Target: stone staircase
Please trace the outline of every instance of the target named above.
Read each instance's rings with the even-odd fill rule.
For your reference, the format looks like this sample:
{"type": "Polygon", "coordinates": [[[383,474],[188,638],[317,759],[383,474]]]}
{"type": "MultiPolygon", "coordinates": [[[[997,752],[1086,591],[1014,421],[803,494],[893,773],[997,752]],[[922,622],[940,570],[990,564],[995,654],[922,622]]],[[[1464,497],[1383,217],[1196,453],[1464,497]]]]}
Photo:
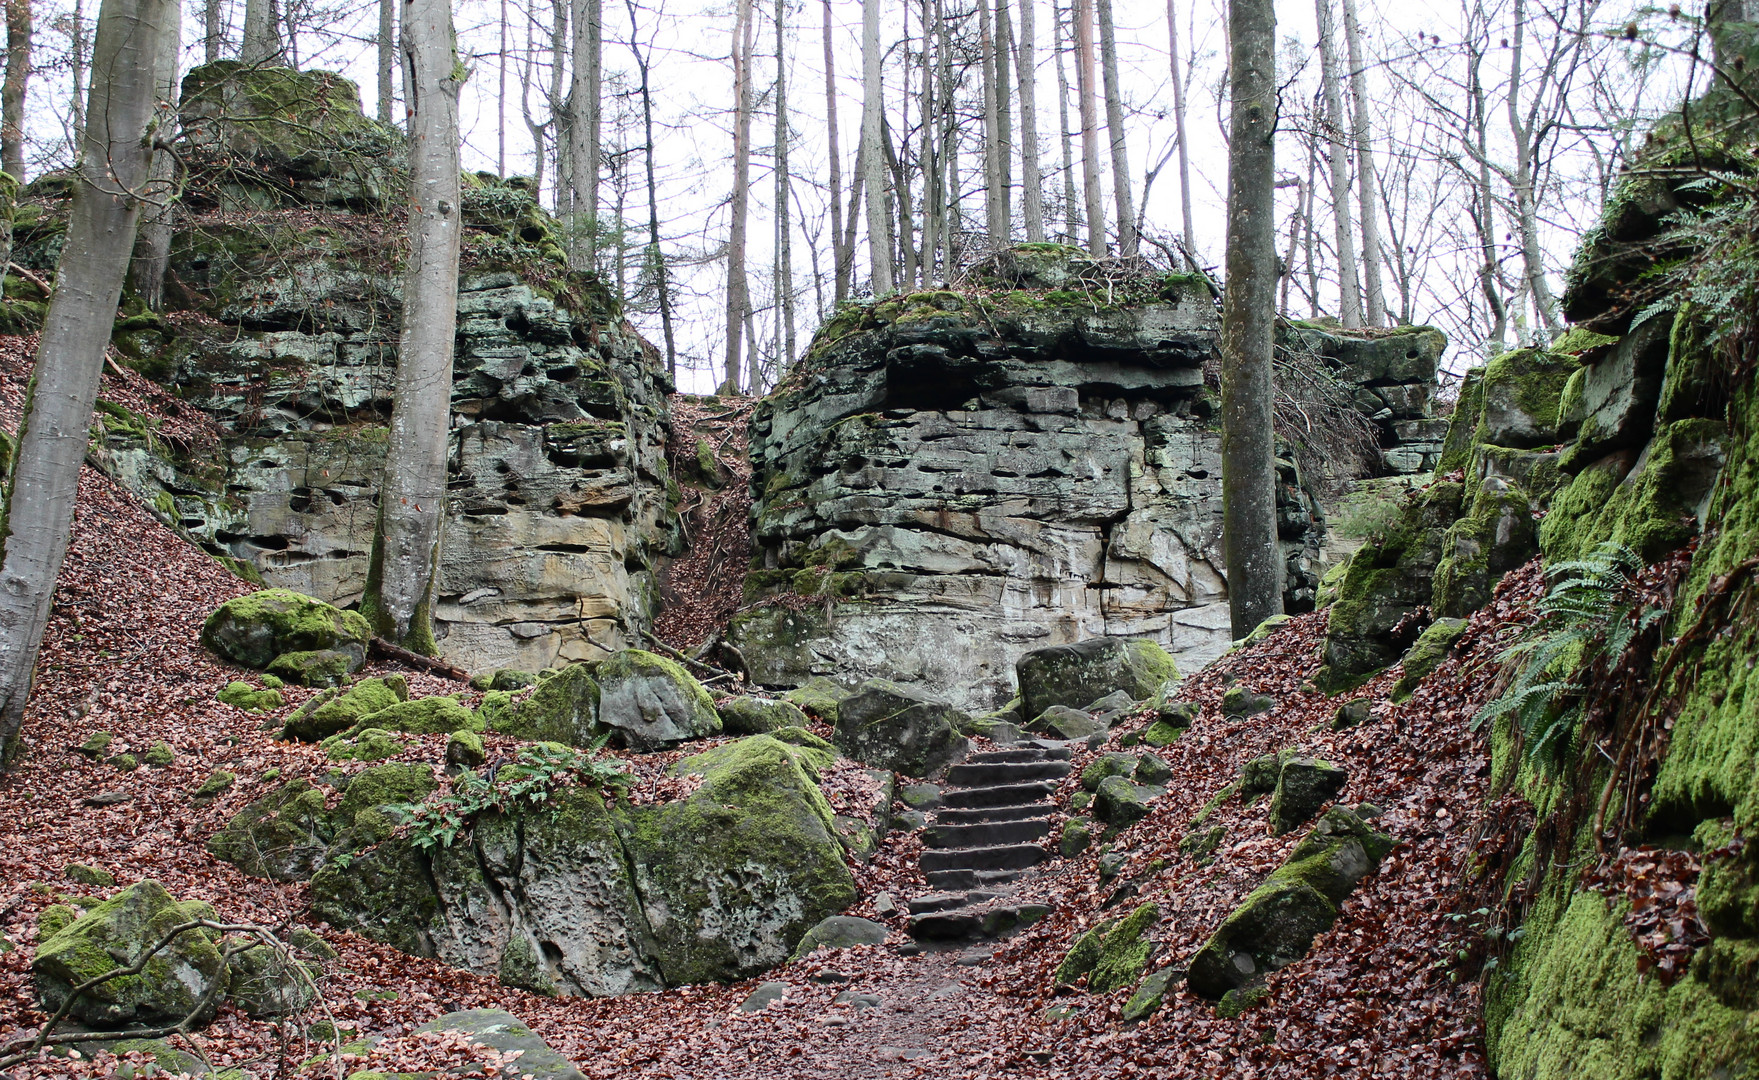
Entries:
{"type": "Polygon", "coordinates": [[[910,933],[921,942],[949,942],[997,936],[1042,917],[1049,910],[1037,904],[1010,905],[1006,902],[1007,886],[1053,854],[1043,841],[1050,833],[1057,782],[1071,771],[1069,748],[1041,739],[1011,748],[977,754],[951,769],[931,823],[924,830],[920,864],[932,892],[908,901],[910,933]]]}

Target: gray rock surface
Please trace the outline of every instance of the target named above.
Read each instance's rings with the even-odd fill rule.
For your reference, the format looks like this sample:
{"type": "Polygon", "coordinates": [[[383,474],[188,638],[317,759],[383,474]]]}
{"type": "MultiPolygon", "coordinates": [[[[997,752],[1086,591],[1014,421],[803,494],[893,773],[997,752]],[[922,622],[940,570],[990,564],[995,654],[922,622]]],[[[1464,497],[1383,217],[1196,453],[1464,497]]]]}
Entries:
{"type": "Polygon", "coordinates": [[[938,774],[965,754],[970,743],[958,732],[964,718],[946,702],[927,695],[920,690],[876,678],[866,682],[839,705],[834,740],[841,751],[858,761],[887,768],[908,776],[926,777],[938,774]]]}
{"type": "Polygon", "coordinates": [[[415,1032],[451,1032],[465,1035],[474,1043],[505,1054],[517,1054],[512,1063],[514,1075],[530,1075],[539,1080],[584,1080],[584,1076],[567,1059],[550,1047],[514,1015],[500,1010],[477,1009],[449,1013],[416,1028],[415,1032]]]}

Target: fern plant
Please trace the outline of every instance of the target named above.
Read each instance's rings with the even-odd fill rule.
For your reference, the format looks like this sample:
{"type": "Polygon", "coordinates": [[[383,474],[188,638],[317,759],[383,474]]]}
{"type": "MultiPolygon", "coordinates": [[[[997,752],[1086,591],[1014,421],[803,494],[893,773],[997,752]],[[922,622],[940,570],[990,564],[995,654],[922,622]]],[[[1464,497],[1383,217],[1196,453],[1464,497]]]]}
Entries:
{"type": "MultiPolygon", "coordinates": [[[[615,762],[555,744],[541,743],[522,747],[513,761],[481,777],[472,771],[459,774],[449,792],[415,803],[399,804],[391,809],[407,825],[409,840],[424,851],[452,845],[482,813],[549,808],[553,795],[566,786],[584,786],[613,791],[626,791],[631,778],[615,762]]],[[[591,749],[601,749],[606,739],[599,739],[591,749]]]]}
{"type": "Polygon", "coordinates": [[[1504,692],[1481,709],[1472,722],[1473,729],[1508,715],[1520,735],[1523,759],[1552,774],[1561,766],[1571,735],[1583,717],[1583,697],[1590,680],[1620,658],[1635,639],[1667,614],[1664,607],[1643,605],[1635,576],[1644,568],[1641,558],[1626,546],[1607,541],[1583,558],[1558,564],[1546,571],[1551,584],[1537,607],[1537,618],[1497,659],[1500,664],[1513,665],[1513,676],[1504,692]]]}

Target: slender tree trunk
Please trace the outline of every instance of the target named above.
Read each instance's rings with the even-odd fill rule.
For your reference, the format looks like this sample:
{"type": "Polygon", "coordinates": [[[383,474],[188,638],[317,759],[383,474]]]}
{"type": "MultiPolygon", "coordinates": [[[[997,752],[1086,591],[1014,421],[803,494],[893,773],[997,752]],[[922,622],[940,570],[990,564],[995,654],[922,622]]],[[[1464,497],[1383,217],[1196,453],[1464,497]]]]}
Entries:
{"type": "Polygon", "coordinates": [[[921,123],[920,166],[923,173],[922,278],[925,285],[934,279],[941,232],[940,225],[943,201],[936,143],[940,123],[939,110],[935,95],[931,51],[934,41],[935,16],[930,0],[922,0],[921,13],[923,32],[920,102],[921,123]]]}
{"type": "Polygon", "coordinates": [[[552,0],[550,87],[548,95],[554,133],[555,197],[555,214],[564,221],[570,220],[573,212],[574,190],[572,180],[571,141],[575,124],[574,105],[571,94],[565,96],[563,92],[570,21],[570,0],[552,0]]]}
{"type": "Polygon", "coordinates": [[[1507,103],[1508,115],[1516,153],[1516,166],[1513,186],[1517,222],[1520,234],[1526,288],[1531,294],[1540,321],[1554,338],[1564,331],[1557,312],[1558,306],[1546,280],[1543,253],[1540,247],[1534,161],[1536,147],[1532,127],[1521,120],[1519,103],[1521,86],[1526,10],[1525,0],[1515,0],[1507,103]]]}
{"type": "Polygon", "coordinates": [[[1119,252],[1126,258],[1137,256],[1139,248],[1121,99],[1112,12],[1112,0],[1097,0],[1101,50],[1101,63],[1110,143],[1114,196],[1118,218],[1119,252]]]}
{"type": "Polygon", "coordinates": [[[213,63],[220,59],[223,51],[224,37],[221,5],[223,0],[203,0],[204,32],[204,63],[213,63]]]}
{"type": "Polygon", "coordinates": [[[999,107],[998,75],[1006,69],[999,61],[991,19],[990,0],[978,0],[980,49],[982,56],[986,230],[988,246],[995,249],[1005,245],[1008,234],[1008,214],[1003,195],[1002,166],[1003,148],[999,107]]]}
{"type": "Polygon", "coordinates": [[[87,96],[89,89],[86,67],[85,24],[83,13],[83,0],[73,0],[71,18],[69,60],[73,85],[71,104],[71,115],[74,145],[83,149],[85,142],[87,96]]]}
{"type": "Polygon", "coordinates": [[[918,259],[912,242],[915,226],[909,178],[902,159],[893,149],[891,131],[882,119],[882,138],[887,160],[887,166],[893,181],[890,191],[895,192],[897,220],[899,227],[901,266],[900,279],[906,289],[914,284],[918,259]]]}
{"type": "Polygon", "coordinates": [[[751,113],[750,66],[752,38],[753,0],[736,0],[733,57],[735,91],[734,172],[727,263],[728,283],[726,321],[726,376],[722,392],[738,393],[740,389],[741,364],[747,318],[750,311],[749,286],[746,276],[746,236],[749,200],[749,170],[751,113]]]}
{"type": "Polygon", "coordinates": [[[1366,295],[1365,319],[1368,326],[1379,327],[1386,324],[1386,309],[1382,277],[1379,214],[1376,204],[1378,189],[1372,146],[1372,134],[1368,110],[1366,73],[1355,0],[1343,0],[1344,29],[1354,109],[1353,139],[1357,155],[1359,215],[1363,283],[1366,295]]]}
{"type": "Polygon", "coordinates": [[[500,0],[498,16],[499,46],[498,54],[496,107],[497,115],[496,133],[497,137],[497,176],[504,180],[506,176],[506,100],[507,68],[509,52],[507,6],[507,0],[500,0]]]}
{"type": "Polygon", "coordinates": [[[1064,210],[1064,243],[1079,245],[1082,228],[1080,201],[1077,195],[1072,149],[1071,127],[1068,107],[1069,87],[1064,60],[1067,40],[1060,11],[1053,5],[1053,45],[1058,91],[1058,106],[1064,210]]]}
{"type": "Polygon", "coordinates": [[[831,0],[822,0],[822,33],[830,178],[828,198],[830,209],[833,271],[835,280],[834,298],[838,303],[847,300],[850,294],[853,259],[853,252],[847,249],[843,240],[842,183],[834,57],[831,0]]]}
{"type": "Polygon", "coordinates": [[[1349,174],[1346,148],[1343,136],[1346,129],[1331,0],[1316,0],[1326,134],[1329,148],[1332,206],[1336,234],[1340,303],[1339,317],[1345,328],[1356,328],[1364,324],[1349,189],[1349,174]]]}
{"type": "Polygon", "coordinates": [[[1186,120],[1185,86],[1181,71],[1181,57],[1175,0],[1168,0],[1168,15],[1170,50],[1170,66],[1174,108],[1175,133],[1177,142],[1180,191],[1184,248],[1188,258],[1196,259],[1196,247],[1190,183],[1189,150],[1186,120]]]}
{"type": "Polygon", "coordinates": [[[395,21],[397,0],[379,0],[376,45],[378,103],[376,113],[377,118],[380,122],[388,124],[394,123],[394,92],[393,73],[397,63],[397,49],[395,21]]]}
{"type": "MultiPolygon", "coordinates": [[[[0,87],[0,169],[22,184],[25,178],[23,128],[28,80],[31,68],[33,30],[30,0],[6,0],[7,42],[7,59],[3,83],[0,87]]],[[[4,273],[4,266],[0,266],[0,274],[4,273]]]]}
{"type": "Polygon", "coordinates": [[[1000,143],[1000,195],[1007,242],[1012,243],[1012,195],[1014,146],[1013,131],[1013,112],[1011,87],[1013,66],[1010,59],[1013,47],[1013,35],[1007,0],[995,0],[996,50],[995,54],[997,101],[1000,143]]]}
{"type": "Polygon", "coordinates": [[[601,143],[602,0],[576,0],[573,12],[573,76],[571,98],[573,121],[570,146],[573,194],[570,227],[570,262],[577,270],[595,269],[597,245],[601,143]]]}
{"type": "Polygon", "coordinates": [[[776,289],[782,315],[782,355],[777,377],[792,363],[796,354],[795,302],[792,271],[791,229],[789,215],[791,177],[788,156],[791,137],[786,92],[786,0],[776,0],[775,15],[776,46],[775,137],[777,257],[776,289]]]}
{"type": "Polygon", "coordinates": [[[410,77],[404,88],[410,123],[409,253],[404,283],[395,389],[377,523],[361,609],[379,636],[425,656],[436,653],[431,611],[437,591],[446,485],[459,258],[461,245],[459,97],[464,73],[457,54],[449,0],[405,0],[400,37],[410,77]]]}
{"type": "Polygon", "coordinates": [[[1037,124],[1036,65],[1034,35],[1034,0],[1019,0],[1018,40],[1016,62],[1020,94],[1020,126],[1024,216],[1026,237],[1029,242],[1042,243],[1046,238],[1043,198],[1043,176],[1039,158],[1040,146],[1037,124]]]}
{"type": "Polygon", "coordinates": [[[956,87],[951,70],[951,40],[943,0],[935,0],[935,29],[937,36],[937,72],[939,111],[937,121],[940,144],[939,172],[941,184],[937,207],[944,253],[942,265],[944,278],[951,279],[957,272],[960,256],[960,233],[963,228],[955,108],[956,87]]]}
{"type": "Polygon", "coordinates": [[[154,111],[160,34],[168,16],[168,0],[105,0],[100,12],[93,58],[95,73],[78,167],[79,175],[54,290],[39,342],[6,501],[0,553],[0,767],[18,759],[21,727],[56,582],[68,546],[80,472],[88,441],[89,427],[141,206],[136,193],[147,181],[153,151],[146,135],[154,111]]]}
{"type": "Polygon", "coordinates": [[[883,88],[881,78],[881,53],[879,37],[878,0],[863,0],[863,22],[864,100],[862,142],[864,179],[867,190],[867,218],[872,291],[877,298],[894,292],[894,275],[892,262],[893,240],[883,197],[885,164],[882,143],[883,88]]]}
{"type": "MultiPolygon", "coordinates": [[[[1491,324],[1486,340],[1494,355],[1504,350],[1508,325],[1508,311],[1504,293],[1496,244],[1495,208],[1488,158],[1488,103],[1482,79],[1483,53],[1474,39],[1468,47],[1468,88],[1472,112],[1461,139],[1470,141],[1468,156],[1474,158],[1477,164],[1474,186],[1473,218],[1478,237],[1481,255],[1479,282],[1491,316],[1491,324]]],[[[1475,23],[1482,24],[1484,20],[1482,6],[1474,6],[1475,23]]]]}
{"type": "Polygon", "coordinates": [[[1275,307],[1274,136],[1277,114],[1275,63],[1275,14],[1273,0],[1230,0],[1231,90],[1226,281],[1222,326],[1222,456],[1226,561],[1233,637],[1244,637],[1267,618],[1282,611],[1281,564],[1276,534],[1272,356],[1275,307]]]}
{"type": "Polygon", "coordinates": [[[1094,100],[1095,82],[1093,23],[1093,0],[1074,0],[1075,33],[1077,52],[1077,89],[1082,133],[1083,173],[1089,253],[1096,258],[1106,255],[1106,231],[1103,198],[1101,191],[1097,114],[1094,100]]]}
{"type": "Polygon", "coordinates": [[[526,19],[525,51],[520,60],[520,75],[519,79],[521,114],[532,140],[534,167],[534,189],[540,197],[546,172],[545,165],[548,154],[548,132],[553,119],[538,121],[531,110],[530,91],[536,79],[535,67],[536,43],[535,19],[526,19]]]}
{"type": "Polygon", "coordinates": [[[273,66],[285,63],[285,47],[281,38],[279,12],[275,0],[246,0],[241,58],[244,63],[255,66],[273,66]]]}
{"type": "Polygon", "coordinates": [[[661,230],[656,173],[653,112],[650,85],[649,57],[639,46],[635,29],[638,24],[635,0],[624,0],[631,27],[630,47],[640,78],[638,90],[642,107],[644,134],[644,159],[646,176],[649,240],[646,258],[654,282],[661,321],[668,375],[675,385],[677,376],[675,335],[668,269],[661,247],[661,230]]]}
{"type": "Polygon", "coordinates": [[[844,216],[843,248],[850,261],[848,274],[853,284],[853,262],[856,249],[856,236],[860,225],[863,194],[866,184],[866,145],[859,137],[851,175],[849,199],[844,216]]]}
{"type": "MultiPolygon", "coordinates": [[[[130,272],[134,292],[151,311],[163,311],[163,289],[173,236],[173,214],[178,187],[179,163],[174,154],[155,154],[149,173],[149,182],[143,190],[145,202],[139,224],[130,272]]],[[[155,67],[159,112],[158,132],[169,133],[175,128],[180,86],[178,67],[181,49],[181,3],[167,3],[159,38],[161,53],[155,67]]]]}
{"type": "Polygon", "coordinates": [[[1297,200],[1295,211],[1290,217],[1285,254],[1280,263],[1281,274],[1279,285],[1278,311],[1286,319],[1290,313],[1290,289],[1295,277],[1294,269],[1296,248],[1302,229],[1307,197],[1307,189],[1305,183],[1297,177],[1295,183],[1297,190],[1297,200]]]}

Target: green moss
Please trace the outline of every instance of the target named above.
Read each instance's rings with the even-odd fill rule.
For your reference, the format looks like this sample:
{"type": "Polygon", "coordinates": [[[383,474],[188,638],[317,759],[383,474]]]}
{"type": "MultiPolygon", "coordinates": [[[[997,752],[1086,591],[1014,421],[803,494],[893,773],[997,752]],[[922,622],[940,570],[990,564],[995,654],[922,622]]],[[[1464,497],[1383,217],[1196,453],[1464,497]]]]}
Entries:
{"type": "Polygon", "coordinates": [[[830,680],[821,676],[810,680],[805,684],[782,695],[784,700],[794,705],[810,716],[835,726],[838,715],[838,705],[850,695],[848,691],[830,680]]]}
{"type": "Polygon", "coordinates": [[[136,755],[129,753],[123,753],[108,758],[106,763],[122,772],[132,772],[139,768],[140,763],[136,755]]]}
{"type": "Polygon", "coordinates": [[[523,700],[502,707],[499,698],[492,706],[485,696],[483,717],[489,729],[527,741],[550,741],[572,746],[588,746],[596,738],[600,683],[594,676],[598,665],[570,664],[549,678],[543,678],[523,700]]]}
{"type": "Polygon", "coordinates": [[[1081,977],[1093,971],[1100,958],[1106,936],[1121,921],[1115,918],[1102,921],[1075,939],[1053,977],[1053,982],[1060,986],[1072,985],[1081,977]]]}
{"type": "Polygon", "coordinates": [[[325,649],[282,652],[270,664],[267,671],[289,682],[311,687],[339,686],[358,665],[348,653],[338,650],[325,649]]]}
{"type": "Polygon", "coordinates": [[[1089,992],[1104,993],[1133,985],[1145,970],[1156,945],[1146,934],[1161,918],[1160,910],[1156,904],[1145,904],[1140,906],[1108,932],[1100,946],[1098,958],[1089,977],[1088,986],[1089,992]]]}
{"type": "MultiPolygon", "coordinates": [[[[282,696],[276,689],[258,689],[243,681],[232,681],[215,696],[221,702],[243,710],[256,712],[273,710],[283,707],[284,703],[282,696]]],[[[280,678],[271,676],[280,684],[280,678]]]]}
{"type": "Polygon", "coordinates": [[[1445,618],[1437,620],[1426,628],[1402,659],[1403,673],[1390,694],[1394,703],[1408,700],[1418,684],[1439,666],[1446,658],[1467,628],[1466,620],[1457,618],[1445,618]]]}
{"type": "Polygon", "coordinates": [[[448,739],[445,750],[445,760],[450,764],[471,768],[480,767],[486,759],[486,753],[482,736],[474,731],[462,730],[453,732],[448,739]]]}
{"type": "Polygon", "coordinates": [[[1524,436],[1528,440],[1517,445],[1536,445],[1556,441],[1560,401],[1567,381],[1577,369],[1572,359],[1552,356],[1544,350],[1524,349],[1502,354],[1484,368],[1479,391],[1482,403],[1478,425],[1472,441],[1503,443],[1509,435],[1524,436]],[[1526,421],[1514,420],[1512,413],[1519,413],[1526,421]],[[1494,422],[1499,430],[1492,431],[1490,427],[1494,422]]]}
{"type": "Polygon", "coordinates": [[[159,740],[143,755],[142,759],[145,764],[157,767],[167,767],[173,764],[177,758],[171,746],[165,740],[159,740]]]}
{"type": "Polygon", "coordinates": [[[236,780],[235,774],[226,770],[216,770],[190,795],[196,802],[204,802],[215,798],[233,785],[236,780]]]}
{"type": "Polygon", "coordinates": [[[227,601],[208,617],[202,629],[202,643],[231,662],[261,670],[282,653],[319,651],[348,646],[364,648],[372,633],[366,621],[359,613],[343,611],[313,598],[284,589],[270,589],[227,601]]]}
{"type": "Polygon", "coordinates": [[[355,728],[369,727],[413,734],[434,734],[483,730],[483,724],[474,711],[460,704],[455,698],[448,696],[432,696],[396,703],[366,715],[356,722],[355,728]]]}
{"type": "Polygon", "coordinates": [[[284,726],[282,737],[291,740],[316,741],[352,728],[364,717],[407,700],[407,682],[400,675],[383,678],[364,679],[345,690],[314,698],[291,715],[284,726]]]}
{"type": "Polygon", "coordinates": [[[1450,420],[1435,474],[1441,476],[1464,467],[1470,459],[1482,410],[1484,369],[1476,368],[1467,372],[1461,385],[1460,393],[1450,420]]]}
{"type": "Polygon", "coordinates": [[[335,735],[320,741],[320,746],[329,760],[373,761],[397,755],[407,748],[409,742],[397,738],[388,731],[377,727],[367,727],[344,735],[335,735]]]}
{"type": "Polygon", "coordinates": [[[113,875],[99,868],[82,864],[69,864],[63,872],[69,880],[89,888],[111,888],[116,883],[113,875]]]}
{"type": "Polygon", "coordinates": [[[75,908],[67,904],[57,903],[45,907],[39,914],[36,921],[38,942],[43,942],[56,935],[77,920],[79,913],[75,908]]]}

